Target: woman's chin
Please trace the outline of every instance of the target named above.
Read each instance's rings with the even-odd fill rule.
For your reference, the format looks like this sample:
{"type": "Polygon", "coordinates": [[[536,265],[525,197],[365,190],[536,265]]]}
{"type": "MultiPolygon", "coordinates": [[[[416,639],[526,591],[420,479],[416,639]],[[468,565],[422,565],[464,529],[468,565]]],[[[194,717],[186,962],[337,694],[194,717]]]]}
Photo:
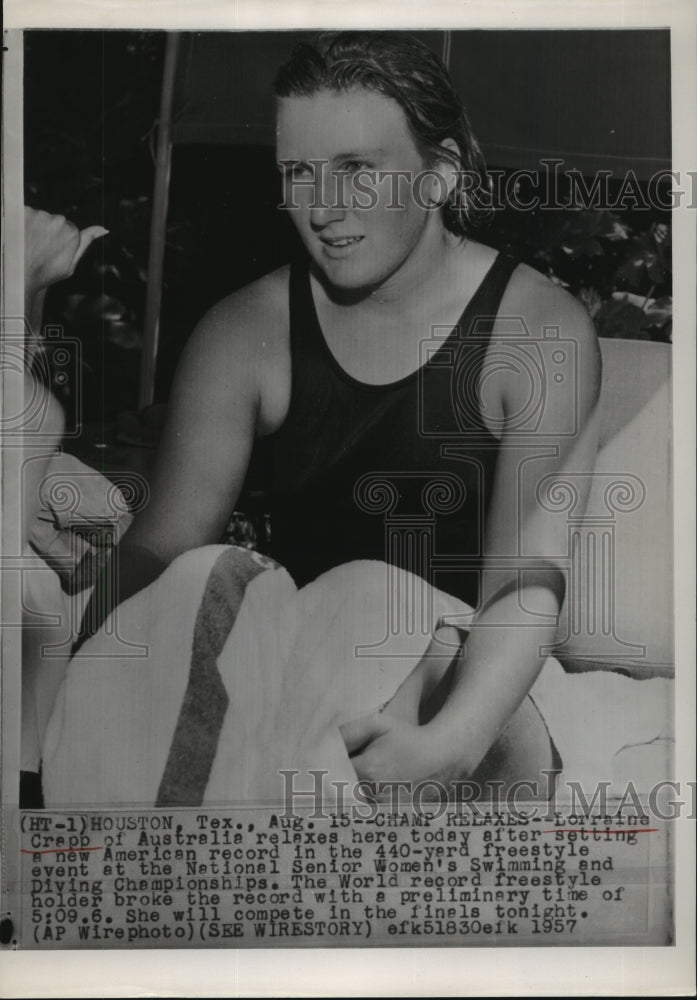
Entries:
{"type": "Polygon", "coordinates": [[[349,292],[371,291],[388,278],[393,268],[383,262],[376,261],[372,254],[366,253],[366,248],[359,245],[354,251],[340,257],[331,255],[322,251],[318,253],[313,249],[311,255],[315,265],[321,273],[325,281],[338,290],[349,292]]]}

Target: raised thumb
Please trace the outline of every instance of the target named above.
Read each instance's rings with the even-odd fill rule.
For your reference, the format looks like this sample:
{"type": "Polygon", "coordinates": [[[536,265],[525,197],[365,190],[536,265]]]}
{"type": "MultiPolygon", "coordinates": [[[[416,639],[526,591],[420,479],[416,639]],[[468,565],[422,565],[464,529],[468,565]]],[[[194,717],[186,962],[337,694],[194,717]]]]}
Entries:
{"type": "Polygon", "coordinates": [[[80,230],[79,243],[73,261],[72,268],[75,268],[86,251],[95,240],[108,234],[109,230],[97,225],[80,230]]]}

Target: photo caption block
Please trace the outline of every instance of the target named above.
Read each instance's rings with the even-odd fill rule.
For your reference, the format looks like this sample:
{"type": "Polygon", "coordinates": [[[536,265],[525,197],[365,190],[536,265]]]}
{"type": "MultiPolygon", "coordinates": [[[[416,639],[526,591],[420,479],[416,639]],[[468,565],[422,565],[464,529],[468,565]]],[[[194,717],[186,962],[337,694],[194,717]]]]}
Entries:
{"type": "Polygon", "coordinates": [[[361,818],[345,813],[323,816],[296,810],[292,816],[266,809],[201,809],[169,811],[25,812],[21,814],[21,885],[9,887],[21,907],[14,947],[32,949],[139,947],[437,946],[671,944],[673,939],[670,867],[670,824],[633,811],[578,816],[559,809],[541,816],[532,811],[393,810],[375,809],[361,818]]]}

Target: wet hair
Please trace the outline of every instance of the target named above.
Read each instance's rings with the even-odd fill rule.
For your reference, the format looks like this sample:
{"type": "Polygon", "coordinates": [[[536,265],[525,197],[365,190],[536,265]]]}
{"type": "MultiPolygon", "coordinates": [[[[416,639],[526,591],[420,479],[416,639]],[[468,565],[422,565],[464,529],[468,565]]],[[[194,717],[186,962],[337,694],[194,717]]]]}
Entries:
{"type": "Polygon", "coordinates": [[[454,234],[464,236],[488,218],[489,186],[483,154],[473,133],[461,100],[442,61],[427,45],[405,32],[329,32],[321,34],[314,44],[300,43],[278,72],[274,82],[274,92],[278,97],[311,96],[323,91],[343,92],[360,87],[383,95],[396,101],[403,109],[418,147],[428,161],[449,160],[459,172],[458,180],[442,210],[444,227],[454,234]],[[457,144],[460,154],[441,145],[449,137],[457,144]]]}

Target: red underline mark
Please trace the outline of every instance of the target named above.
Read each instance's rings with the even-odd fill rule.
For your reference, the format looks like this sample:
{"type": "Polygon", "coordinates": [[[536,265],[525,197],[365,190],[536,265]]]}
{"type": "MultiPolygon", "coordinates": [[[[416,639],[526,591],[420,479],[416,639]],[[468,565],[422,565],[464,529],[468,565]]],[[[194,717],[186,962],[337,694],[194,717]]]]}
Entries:
{"type": "Polygon", "coordinates": [[[34,854],[42,854],[58,852],[67,853],[71,852],[78,853],[84,851],[96,851],[104,849],[104,846],[95,846],[91,847],[60,847],[40,850],[30,849],[21,849],[19,853],[34,854]]]}
{"type": "Polygon", "coordinates": [[[638,828],[620,829],[594,828],[589,830],[570,828],[557,828],[555,829],[540,831],[543,833],[555,833],[559,832],[564,833],[592,833],[596,832],[600,834],[640,833],[659,832],[658,828],[638,828]]]}

